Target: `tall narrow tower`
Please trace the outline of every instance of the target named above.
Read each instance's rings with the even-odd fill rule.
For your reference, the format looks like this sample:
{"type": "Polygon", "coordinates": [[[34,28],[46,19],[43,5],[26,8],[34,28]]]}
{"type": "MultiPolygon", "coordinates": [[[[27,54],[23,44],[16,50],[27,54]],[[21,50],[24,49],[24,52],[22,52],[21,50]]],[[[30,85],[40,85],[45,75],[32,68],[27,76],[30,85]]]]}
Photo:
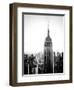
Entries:
{"type": "Polygon", "coordinates": [[[49,27],[48,30],[47,36],[45,40],[44,47],[44,73],[53,73],[53,63],[54,59],[52,47],[52,41],[49,34],[49,27]]]}

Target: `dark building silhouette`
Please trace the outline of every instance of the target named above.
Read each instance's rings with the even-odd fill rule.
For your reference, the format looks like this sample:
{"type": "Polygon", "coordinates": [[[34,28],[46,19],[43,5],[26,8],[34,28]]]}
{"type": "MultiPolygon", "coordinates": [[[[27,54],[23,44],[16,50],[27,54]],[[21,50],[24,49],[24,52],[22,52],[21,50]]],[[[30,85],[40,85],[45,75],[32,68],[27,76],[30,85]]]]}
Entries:
{"type": "Polygon", "coordinates": [[[48,30],[47,37],[46,37],[44,45],[44,73],[53,73],[53,67],[54,55],[53,57],[54,53],[53,55],[52,45],[52,41],[49,34],[49,28],[48,30]]]}
{"type": "Polygon", "coordinates": [[[54,73],[63,73],[63,53],[64,52],[60,53],[58,51],[56,56],[54,52],[54,73]]]}
{"type": "Polygon", "coordinates": [[[24,56],[24,74],[35,74],[35,69],[36,65],[35,56],[34,58],[33,54],[29,56],[26,54],[24,56]]]}

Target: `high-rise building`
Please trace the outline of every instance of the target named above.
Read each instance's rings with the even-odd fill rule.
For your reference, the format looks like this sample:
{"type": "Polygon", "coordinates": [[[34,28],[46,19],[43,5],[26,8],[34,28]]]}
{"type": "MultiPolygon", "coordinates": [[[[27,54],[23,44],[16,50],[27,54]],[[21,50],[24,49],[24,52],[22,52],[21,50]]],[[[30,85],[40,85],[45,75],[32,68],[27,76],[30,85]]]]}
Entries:
{"type": "Polygon", "coordinates": [[[53,64],[54,59],[54,55],[52,47],[52,39],[50,38],[49,31],[49,27],[48,30],[47,36],[45,40],[44,47],[44,73],[53,73],[54,71],[53,66],[54,62],[53,64]]]}

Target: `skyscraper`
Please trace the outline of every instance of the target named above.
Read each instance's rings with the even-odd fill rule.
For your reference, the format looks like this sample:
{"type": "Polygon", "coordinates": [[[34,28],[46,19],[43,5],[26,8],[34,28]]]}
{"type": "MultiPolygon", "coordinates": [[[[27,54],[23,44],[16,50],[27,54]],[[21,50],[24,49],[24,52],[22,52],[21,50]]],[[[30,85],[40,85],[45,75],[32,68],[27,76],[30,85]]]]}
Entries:
{"type": "Polygon", "coordinates": [[[52,39],[50,38],[49,31],[49,27],[48,30],[47,36],[45,40],[44,47],[44,73],[53,73],[54,71],[53,70],[53,66],[54,56],[52,46],[52,39]]]}

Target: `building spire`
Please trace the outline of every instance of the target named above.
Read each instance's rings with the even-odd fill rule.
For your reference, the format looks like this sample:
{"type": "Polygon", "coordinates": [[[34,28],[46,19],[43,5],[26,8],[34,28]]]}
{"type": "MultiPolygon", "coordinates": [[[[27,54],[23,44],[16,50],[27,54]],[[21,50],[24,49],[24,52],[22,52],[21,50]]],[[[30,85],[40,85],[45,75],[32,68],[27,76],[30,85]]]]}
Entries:
{"type": "Polygon", "coordinates": [[[49,36],[49,28],[48,30],[48,38],[49,36]]]}
{"type": "Polygon", "coordinates": [[[48,24],[48,38],[49,36],[49,22],[48,24]]]}

